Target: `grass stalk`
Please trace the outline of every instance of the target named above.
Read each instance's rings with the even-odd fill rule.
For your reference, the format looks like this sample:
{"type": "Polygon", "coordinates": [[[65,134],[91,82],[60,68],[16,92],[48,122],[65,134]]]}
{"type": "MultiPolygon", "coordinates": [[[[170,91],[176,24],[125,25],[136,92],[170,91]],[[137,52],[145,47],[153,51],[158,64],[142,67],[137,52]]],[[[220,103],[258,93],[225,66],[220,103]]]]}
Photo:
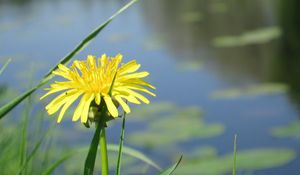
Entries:
{"type": "Polygon", "coordinates": [[[120,141],[118,155],[117,168],[116,175],[120,175],[121,173],[121,167],[122,151],[124,139],[125,127],[126,113],[124,112],[122,123],[122,128],[121,132],[120,141]]]}
{"type": "Polygon", "coordinates": [[[101,167],[102,175],[107,175],[109,174],[108,161],[107,148],[106,137],[105,128],[103,125],[102,128],[100,135],[100,149],[101,157],[101,161],[102,169],[101,167]]]}
{"type": "Polygon", "coordinates": [[[233,167],[232,174],[235,175],[236,175],[236,154],[237,156],[236,151],[236,144],[237,136],[235,133],[234,140],[234,148],[233,163],[233,167]]]}

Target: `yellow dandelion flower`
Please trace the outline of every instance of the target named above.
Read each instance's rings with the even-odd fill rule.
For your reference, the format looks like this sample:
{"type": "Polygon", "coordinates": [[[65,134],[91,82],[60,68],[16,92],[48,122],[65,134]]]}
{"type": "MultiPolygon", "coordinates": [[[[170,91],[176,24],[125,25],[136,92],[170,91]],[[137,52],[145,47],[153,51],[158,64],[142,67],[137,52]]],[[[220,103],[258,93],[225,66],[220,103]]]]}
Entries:
{"type": "Polygon", "coordinates": [[[111,58],[104,54],[97,60],[95,56],[89,55],[86,60],[83,61],[75,60],[69,68],[61,64],[58,65],[58,69],[52,72],[55,75],[60,76],[66,79],[66,81],[56,81],[47,88],[48,92],[39,99],[42,99],[53,93],[63,92],[55,98],[45,107],[50,116],[60,110],[57,122],[60,123],[67,109],[79,98],[81,98],[73,114],[72,121],[76,121],[80,119],[82,123],[86,123],[88,120],[89,109],[92,102],[98,105],[104,101],[111,116],[116,117],[118,116],[118,110],[116,104],[113,102],[118,102],[126,113],[130,113],[130,108],[125,101],[126,101],[136,104],[140,104],[140,100],[148,105],[149,100],[138,92],[142,92],[154,96],[156,95],[146,88],[155,89],[155,87],[141,79],[149,75],[149,73],[145,71],[141,72],[136,72],[140,67],[141,65],[136,63],[136,59],[124,64],[119,65],[122,60],[122,55],[119,54],[111,58]]]}

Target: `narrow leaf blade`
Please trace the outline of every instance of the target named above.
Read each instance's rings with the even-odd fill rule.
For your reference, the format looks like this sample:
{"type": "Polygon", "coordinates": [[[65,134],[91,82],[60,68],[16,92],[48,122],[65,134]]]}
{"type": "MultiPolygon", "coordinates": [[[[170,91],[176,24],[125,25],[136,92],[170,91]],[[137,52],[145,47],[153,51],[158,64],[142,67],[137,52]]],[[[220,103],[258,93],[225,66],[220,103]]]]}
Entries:
{"type": "Polygon", "coordinates": [[[93,174],[94,166],[96,158],[98,146],[100,138],[101,127],[100,124],[98,124],[92,140],[87,157],[85,161],[84,171],[84,175],[91,175],[93,174]]]}
{"type": "MultiPolygon", "coordinates": [[[[139,151],[129,147],[123,146],[122,149],[122,153],[129,156],[136,158],[148,164],[156,169],[160,171],[162,170],[155,162],[139,151]]],[[[113,144],[108,144],[107,148],[109,151],[113,151],[118,152],[119,150],[119,145],[113,144]]]]}
{"type": "Polygon", "coordinates": [[[74,151],[74,153],[70,153],[63,156],[58,160],[55,162],[41,173],[43,175],[51,175],[57,167],[63,163],[63,162],[72,157],[75,153],[74,151]]]}
{"type": "Polygon", "coordinates": [[[177,162],[169,168],[161,172],[159,175],[171,175],[175,170],[178,166],[182,159],[182,155],[177,162]]]}
{"type": "Polygon", "coordinates": [[[8,59],[4,64],[0,70],[0,76],[2,74],[8,65],[11,61],[11,59],[8,59]]]}
{"type": "Polygon", "coordinates": [[[15,107],[30,95],[37,89],[35,88],[33,88],[29,90],[20,95],[11,101],[0,108],[0,119],[2,118],[15,107]]]}

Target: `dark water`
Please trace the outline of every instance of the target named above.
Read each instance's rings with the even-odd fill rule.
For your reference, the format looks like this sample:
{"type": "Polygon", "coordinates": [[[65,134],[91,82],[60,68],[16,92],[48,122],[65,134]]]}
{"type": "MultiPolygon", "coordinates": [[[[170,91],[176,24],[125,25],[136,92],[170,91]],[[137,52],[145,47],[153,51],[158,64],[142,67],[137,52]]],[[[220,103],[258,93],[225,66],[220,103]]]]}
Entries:
{"type": "MultiPolygon", "coordinates": [[[[180,144],[181,150],[186,150],[203,145],[213,145],[221,155],[232,152],[232,142],[234,134],[238,134],[238,150],[254,148],[289,148],[300,152],[300,140],[296,138],[274,138],[270,133],[271,127],[288,125],[299,120],[300,90],[300,75],[299,62],[300,50],[299,15],[297,9],[300,4],[295,0],[248,0],[238,1],[234,0],[224,1],[213,0],[209,1],[201,0],[144,0],[135,5],[115,20],[84,50],[76,58],[84,59],[87,54],[100,55],[104,53],[111,55],[122,53],[127,61],[131,59],[136,59],[142,64],[142,68],[152,73],[149,79],[157,88],[157,97],[153,99],[154,103],[160,101],[172,102],[182,107],[195,106],[202,108],[206,123],[222,123],[225,127],[225,133],[212,138],[191,140],[180,144]],[[243,88],[251,86],[258,86],[267,83],[280,83],[287,87],[289,91],[283,91],[256,95],[242,94],[237,97],[231,98],[224,97],[218,98],[211,98],[216,91],[233,88],[243,88]],[[225,38],[221,36],[234,36],[225,38]]],[[[13,58],[12,62],[1,78],[1,84],[20,90],[25,90],[31,81],[35,82],[39,79],[68,52],[91,31],[126,2],[121,0],[83,1],[28,1],[0,1],[0,60],[2,64],[7,58],[13,58]]],[[[300,160],[299,156],[287,164],[271,169],[256,171],[252,174],[298,174],[300,160]]],[[[164,166],[169,164],[170,155],[164,155],[162,159],[158,153],[139,147],[154,159],[159,159],[164,166]]],[[[111,142],[117,142],[119,133],[111,128],[112,137],[111,142]]],[[[70,122],[66,119],[59,128],[68,128],[70,122]]],[[[134,132],[138,127],[133,124],[128,124],[129,131],[134,132]]],[[[89,143],[89,139],[76,138],[72,136],[73,140],[89,143]]]]}

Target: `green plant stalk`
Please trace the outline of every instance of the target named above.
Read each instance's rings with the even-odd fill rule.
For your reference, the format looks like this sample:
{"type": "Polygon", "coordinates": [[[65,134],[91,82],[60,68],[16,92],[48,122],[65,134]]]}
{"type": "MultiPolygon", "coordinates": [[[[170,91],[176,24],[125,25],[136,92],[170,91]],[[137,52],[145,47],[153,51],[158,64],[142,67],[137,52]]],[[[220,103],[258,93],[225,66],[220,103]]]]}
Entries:
{"type": "Polygon", "coordinates": [[[120,175],[121,173],[121,167],[122,151],[124,139],[125,127],[125,123],[126,113],[124,112],[122,124],[122,128],[121,132],[120,141],[118,154],[117,169],[116,175],[120,175]]]}
{"type": "Polygon", "coordinates": [[[106,126],[102,125],[102,129],[100,135],[100,147],[101,159],[102,169],[101,167],[102,175],[108,175],[109,173],[108,162],[107,147],[106,138],[105,127],[106,126]]]}
{"type": "Polygon", "coordinates": [[[236,175],[236,142],[237,136],[235,133],[234,140],[234,148],[233,163],[233,167],[232,174],[235,175],[236,175]]]}

